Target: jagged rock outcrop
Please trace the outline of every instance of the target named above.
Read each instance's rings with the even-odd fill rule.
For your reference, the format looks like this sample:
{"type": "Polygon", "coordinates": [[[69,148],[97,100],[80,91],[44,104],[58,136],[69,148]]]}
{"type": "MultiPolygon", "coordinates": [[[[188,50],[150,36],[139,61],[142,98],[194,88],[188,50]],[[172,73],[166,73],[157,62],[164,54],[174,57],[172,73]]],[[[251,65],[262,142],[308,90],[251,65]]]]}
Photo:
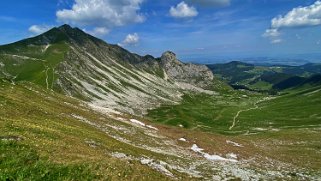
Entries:
{"type": "Polygon", "coordinates": [[[199,65],[188,63],[183,63],[177,59],[176,54],[170,51],[166,51],[168,52],[163,53],[161,57],[161,64],[163,67],[169,78],[174,80],[178,82],[190,83],[201,87],[205,87],[212,83],[212,82],[214,78],[213,73],[204,65],[199,65]]]}

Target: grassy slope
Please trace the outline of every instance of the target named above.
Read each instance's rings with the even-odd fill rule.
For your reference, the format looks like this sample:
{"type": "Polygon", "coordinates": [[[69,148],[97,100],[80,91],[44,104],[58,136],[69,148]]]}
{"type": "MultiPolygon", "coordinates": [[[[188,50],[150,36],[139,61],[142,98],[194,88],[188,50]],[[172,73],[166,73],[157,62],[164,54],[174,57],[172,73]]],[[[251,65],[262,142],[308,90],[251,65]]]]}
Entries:
{"type": "MultiPolygon", "coordinates": [[[[51,91],[45,91],[40,87],[31,84],[21,83],[16,86],[2,82],[0,88],[0,141],[1,156],[0,161],[0,178],[39,180],[56,178],[69,180],[74,179],[125,180],[166,180],[171,179],[147,166],[142,165],[139,161],[128,161],[111,157],[110,153],[119,152],[138,157],[158,158],[163,159],[164,155],[159,154],[135,147],[111,138],[103,132],[87,124],[83,123],[71,116],[73,114],[84,117],[89,120],[109,121],[114,122],[88,109],[81,103],[74,99],[57,94],[51,91]],[[20,138],[20,141],[4,141],[9,138],[20,138]],[[87,141],[94,142],[94,146],[87,141]]],[[[219,122],[212,125],[205,122],[198,122],[194,123],[216,127],[212,129],[203,126],[193,130],[162,126],[158,126],[160,132],[173,139],[184,137],[190,142],[179,144],[189,149],[194,142],[210,153],[223,155],[232,152],[238,154],[241,159],[250,160],[255,159],[251,163],[253,168],[291,170],[299,170],[309,174],[318,174],[320,166],[319,141],[320,133],[316,131],[309,131],[301,129],[286,129],[276,132],[268,131],[264,132],[260,131],[253,135],[219,135],[214,132],[219,132],[228,133],[228,128],[231,123],[230,117],[239,109],[248,108],[256,100],[260,99],[259,94],[252,99],[248,98],[247,104],[240,105],[246,98],[234,98],[245,94],[245,92],[227,92],[226,97],[234,101],[232,106],[224,106],[224,102],[212,111],[217,111],[222,108],[229,114],[222,114],[217,120],[224,118],[229,123],[219,122]],[[226,140],[233,140],[245,146],[237,147],[226,143],[226,140]],[[279,161],[290,164],[280,167],[279,161]],[[197,129],[213,132],[209,133],[201,132],[197,129]],[[304,149],[306,155],[299,151],[304,149]]],[[[183,103],[191,106],[197,106],[204,100],[209,100],[202,105],[213,106],[223,99],[217,97],[210,99],[203,95],[193,95],[198,100],[191,103],[183,103]]],[[[212,116],[209,111],[196,110],[190,112],[189,117],[198,116],[212,116]]],[[[179,173],[173,172],[179,179],[186,180],[191,179],[179,173]]],[[[293,175],[289,178],[298,178],[293,175]]],[[[149,142],[145,138],[143,142],[149,142]]],[[[241,120],[238,124],[242,124],[241,120]]]]}
{"type": "Polygon", "coordinates": [[[211,96],[206,94],[198,95],[185,95],[181,104],[177,105],[165,105],[153,110],[150,110],[148,116],[153,120],[167,124],[177,126],[181,124],[187,128],[193,129],[197,127],[201,128],[201,130],[224,133],[229,131],[229,127],[238,111],[243,110],[237,118],[238,124],[232,129],[235,131],[244,131],[259,127],[265,128],[310,127],[320,127],[321,121],[320,104],[321,106],[321,86],[315,87],[311,86],[300,89],[292,89],[282,95],[269,100],[262,100],[268,95],[257,94],[241,91],[235,91],[221,92],[220,94],[211,96]]]}
{"type": "Polygon", "coordinates": [[[241,109],[245,109],[252,106],[257,101],[263,98],[264,96],[257,94],[246,92],[236,91],[230,90],[226,90],[221,92],[217,95],[195,94],[189,94],[185,95],[183,101],[178,105],[164,105],[159,108],[149,111],[148,117],[153,120],[170,125],[176,126],[183,125],[185,128],[194,129],[210,132],[214,132],[227,133],[229,132],[228,128],[230,127],[233,121],[233,118],[237,112],[241,109]]]}
{"type": "Polygon", "coordinates": [[[275,99],[258,104],[259,109],[251,110],[242,113],[238,118],[238,122],[234,129],[235,130],[248,130],[248,133],[260,134],[253,137],[255,142],[260,146],[265,147],[264,152],[270,157],[288,162],[294,165],[304,165],[305,169],[311,168],[320,171],[321,163],[321,153],[320,155],[321,147],[320,135],[321,121],[321,114],[320,110],[321,104],[321,86],[308,86],[295,89],[290,90],[285,94],[275,99]]]}
{"type": "Polygon", "coordinates": [[[169,178],[154,170],[135,161],[120,160],[112,157],[107,153],[118,152],[124,152],[134,156],[161,157],[154,153],[134,147],[118,141],[110,137],[103,132],[96,129],[87,124],[81,122],[69,115],[74,114],[90,119],[103,120],[102,116],[86,108],[79,102],[71,98],[60,95],[50,91],[44,91],[40,88],[31,84],[13,85],[2,82],[0,84],[0,148],[1,152],[0,161],[0,179],[5,180],[10,178],[14,180],[18,179],[39,180],[47,179],[52,180],[56,179],[79,180],[87,179],[114,180],[168,180],[169,178]],[[17,138],[22,139],[19,141],[5,141],[11,138],[17,138]],[[87,141],[93,141],[97,145],[93,148],[87,141]]]}
{"type": "Polygon", "coordinates": [[[14,141],[0,141],[0,151],[2,154],[0,158],[0,168],[1,172],[0,176],[0,180],[68,180],[75,179],[90,180],[96,177],[89,169],[87,165],[72,164],[66,165],[53,163],[49,161],[45,158],[40,158],[38,153],[27,145],[19,144],[14,141]]]}
{"type": "Polygon", "coordinates": [[[321,114],[320,110],[321,102],[321,86],[317,86],[302,90],[292,90],[287,94],[279,97],[273,100],[259,104],[259,109],[249,111],[245,112],[239,117],[240,121],[240,127],[237,129],[244,129],[256,127],[261,127],[265,128],[269,127],[278,128],[285,128],[308,127],[320,127],[321,123],[321,114]]]}
{"type": "MultiPolygon", "coordinates": [[[[15,43],[19,45],[14,46],[15,44],[11,45],[7,45],[0,48],[0,61],[5,66],[2,71],[0,66],[0,72],[3,71],[11,75],[11,77],[3,76],[8,79],[13,79],[16,81],[29,81],[35,83],[44,87],[47,87],[46,79],[47,79],[49,88],[51,88],[52,84],[56,79],[58,75],[53,71],[63,59],[65,54],[69,49],[67,44],[64,41],[51,44],[45,51],[46,45],[28,45],[17,43],[15,43]],[[20,57],[15,56],[19,55],[20,57]]],[[[1,72],[0,75],[1,78],[1,72]]]]}
{"type": "MultiPolygon", "coordinates": [[[[196,129],[208,132],[216,133],[220,133],[224,135],[230,135],[232,139],[242,139],[254,144],[256,151],[248,149],[246,154],[251,153],[256,154],[260,157],[272,158],[290,164],[291,166],[300,166],[305,171],[313,170],[320,174],[321,160],[320,148],[321,143],[320,139],[321,117],[320,109],[321,105],[321,86],[318,87],[308,87],[292,90],[288,93],[271,100],[267,100],[257,103],[257,110],[254,104],[259,100],[265,99],[263,95],[250,95],[244,92],[227,92],[222,96],[196,95],[185,96],[181,105],[165,106],[149,111],[149,116],[152,120],[175,126],[181,124],[190,129],[196,129]],[[236,119],[236,123],[232,130],[228,130],[233,121],[233,117],[241,110],[243,110],[236,119]],[[248,99],[241,96],[246,95],[250,96],[248,99]]],[[[213,143],[202,143],[209,147],[213,147],[213,143]]],[[[269,161],[257,162],[263,165],[269,161]]]]}

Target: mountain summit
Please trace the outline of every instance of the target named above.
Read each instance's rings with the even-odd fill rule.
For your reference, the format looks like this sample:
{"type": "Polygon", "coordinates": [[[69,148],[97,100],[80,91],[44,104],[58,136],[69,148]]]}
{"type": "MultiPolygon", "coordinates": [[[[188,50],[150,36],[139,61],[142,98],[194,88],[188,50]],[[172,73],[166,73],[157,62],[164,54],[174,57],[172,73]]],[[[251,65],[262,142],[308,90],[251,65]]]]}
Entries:
{"type": "Polygon", "coordinates": [[[190,64],[185,64],[178,60],[173,52],[165,52],[161,58],[155,58],[149,55],[145,56],[134,54],[116,45],[109,44],[84,32],[78,28],[73,28],[68,25],[64,25],[57,28],[54,28],[38,36],[7,45],[0,46],[0,77],[7,79],[13,82],[20,81],[30,81],[34,83],[70,96],[76,97],[85,101],[89,102],[91,106],[100,110],[104,110],[110,108],[134,114],[139,114],[162,103],[175,103],[180,100],[185,91],[203,91],[208,93],[213,91],[204,91],[213,85],[213,74],[206,66],[190,64]]]}
{"type": "Polygon", "coordinates": [[[191,83],[200,87],[205,87],[209,85],[210,85],[213,80],[214,77],[212,73],[208,71],[208,68],[204,65],[197,65],[189,63],[190,64],[185,64],[178,60],[175,53],[171,52],[172,51],[168,51],[164,53],[163,53],[161,57],[161,63],[162,67],[171,79],[173,79],[179,82],[191,83]]]}

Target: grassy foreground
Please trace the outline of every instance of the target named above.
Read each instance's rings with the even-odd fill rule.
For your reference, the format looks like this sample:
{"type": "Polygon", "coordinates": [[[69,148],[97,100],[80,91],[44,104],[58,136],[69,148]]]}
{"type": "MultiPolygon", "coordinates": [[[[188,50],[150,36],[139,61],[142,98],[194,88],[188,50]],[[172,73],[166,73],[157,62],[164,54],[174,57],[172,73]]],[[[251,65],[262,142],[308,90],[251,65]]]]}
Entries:
{"type": "MultiPolygon", "coordinates": [[[[0,180],[93,180],[96,176],[90,170],[88,166],[76,164],[69,164],[69,165],[53,163],[44,158],[40,158],[40,157],[36,150],[32,149],[27,145],[19,144],[15,141],[6,141],[0,140],[0,152],[2,153],[0,159],[0,168],[1,172],[0,176],[0,180]]],[[[7,137],[7,139],[13,139],[13,137],[7,137]]],[[[5,137],[1,138],[5,140],[5,137]]]]}
{"type": "MultiPolygon", "coordinates": [[[[192,164],[191,160],[185,162],[184,158],[177,159],[171,156],[140,148],[131,144],[116,139],[110,135],[120,135],[121,131],[114,130],[111,134],[106,134],[110,129],[98,129],[89,124],[79,120],[79,118],[103,125],[114,125],[127,130],[131,133],[136,131],[135,136],[130,134],[121,136],[131,142],[144,143],[157,147],[164,151],[170,150],[174,145],[167,145],[148,134],[153,132],[142,132],[131,125],[126,125],[89,109],[87,105],[72,98],[61,95],[30,83],[20,83],[16,85],[1,81],[0,89],[0,180],[170,180],[174,179],[183,180],[191,180],[196,179],[168,168],[175,176],[170,177],[161,172],[143,164],[138,160],[121,159],[111,156],[115,153],[123,153],[132,158],[148,158],[168,161],[173,160],[179,164],[186,165],[192,164]]],[[[274,104],[286,106],[299,103],[301,99],[313,101],[309,103],[318,106],[319,89],[314,88],[293,92],[275,99],[267,100],[256,105],[260,108],[242,112],[237,119],[235,126],[230,130],[235,115],[238,111],[253,108],[256,102],[262,100],[265,96],[243,92],[228,92],[210,97],[203,95],[194,95],[186,97],[182,104],[190,107],[190,112],[179,105],[158,108],[168,112],[153,116],[159,119],[159,122],[175,126],[157,125],[162,140],[164,136],[175,140],[184,137],[189,142],[177,142],[181,149],[190,150],[192,144],[196,144],[210,154],[225,155],[233,152],[238,155],[240,166],[256,170],[277,170],[284,174],[281,178],[288,178],[288,180],[299,180],[303,178],[317,178],[321,175],[320,138],[320,127],[317,126],[319,114],[316,108],[307,113],[302,113],[301,118],[306,117],[307,123],[290,121],[278,123],[277,115],[279,108],[274,111],[268,106],[274,104]],[[254,124],[251,111],[258,112],[261,108],[265,114],[275,114],[270,121],[276,122],[265,129],[259,126],[260,118],[254,124]],[[189,115],[175,122],[162,122],[161,117],[165,120],[170,120],[174,117],[180,117],[177,113],[189,115]],[[239,143],[242,147],[228,143],[227,139],[239,143]],[[184,124],[188,129],[176,127],[180,124],[184,124]],[[283,127],[292,124],[302,125],[294,127],[283,127]],[[210,123],[214,117],[216,122],[210,123]],[[313,117],[307,117],[312,113],[313,117]],[[220,110],[223,111],[219,117],[220,110]]],[[[218,171],[207,170],[215,168],[220,164],[214,162],[208,168],[203,165],[198,166],[209,178],[218,171]]],[[[198,157],[194,157],[195,161],[204,162],[198,157]]],[[[287,112],[283,112],[284,118],[287,112]]],[[[275,174],[273,178],[279,178],[275,174]]],[[[291,119],[295,117],[287,116],[291,119]]],[[[240,178],[230,177],[236,179],[240,178]]]]}
{"type": "MultiPolygon", "coordinates": [[[[86,107],[84,104],[72,98],[60,95],[29,83],[22,83],[18,85],[13,85],[6,82],[0,81],[0,180],[169,180],[172,179],[146,165],[141,164],[139,161],[123,160],[112,157],[111,154],[115,152],[120,152],[136,156],[142,156],[156,158],[162,156],[155,153],[132,146],[114,139],[110,137],[102,131],[97,130],[88,124],[82,122],[70,115],[77,115],[89,119],[105,121],[108,119],[86,107]]],[[[177,173],[176,176],[185,178],[184,175],[177,173]]]]}

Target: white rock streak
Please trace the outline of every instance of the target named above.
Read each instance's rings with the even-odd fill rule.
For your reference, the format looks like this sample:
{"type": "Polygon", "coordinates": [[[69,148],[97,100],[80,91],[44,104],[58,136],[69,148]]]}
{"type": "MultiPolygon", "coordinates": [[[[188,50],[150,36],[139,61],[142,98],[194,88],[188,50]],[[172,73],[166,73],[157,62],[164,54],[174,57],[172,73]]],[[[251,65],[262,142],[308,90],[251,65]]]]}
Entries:
{"type": "Polygon", "coordinates": [[[236,147],[244,147],[244,146],[238,143],[228,140],[225,141],[227,142],[225,143],[230,144],[236,147]]]}
{"type": "Polygon", "coordinates": [[[135,119],[130,119],[130,123],[131,122],[135,124],[140,126],[145,127],[156,130],[158,130],[158,129],[150,125],[147,125],[144,123],[135,119]]]}
{"type": "Polygon", "coordinates": [[[46,50],[52,45],[48,44],[44,47],[43,52],[44,52],[48,51],[46,50]]]}
{"type": "Polygon", "coordinates": [[[204,158],[210,161],[222,161],[233,162],[237,162],[237,160],[235,159],[230,159],[224,158],[220,156],[216,155],[211,155],[207,153],[203,152],[205,150],[199,147],[195,144],[193,144],[193,146],[191,147],[191,151],[192,150],[197,153],[201,154],[204,158]]]}

